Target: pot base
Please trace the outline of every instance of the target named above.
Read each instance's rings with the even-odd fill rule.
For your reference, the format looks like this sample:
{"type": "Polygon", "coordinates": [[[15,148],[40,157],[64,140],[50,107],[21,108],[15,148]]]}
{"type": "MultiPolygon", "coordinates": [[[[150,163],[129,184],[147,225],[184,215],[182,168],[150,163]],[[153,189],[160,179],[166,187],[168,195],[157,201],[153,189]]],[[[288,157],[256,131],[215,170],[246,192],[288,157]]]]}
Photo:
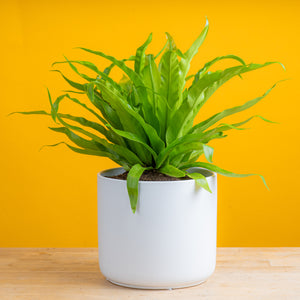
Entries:
{"type": "Polygon", "coordinates": [[[152,285],[147,286],[137,285],[133,285],[117,282],[108,278],[105,279],[115,285],[116,285],[128,288],[141,289],[160,290],[168,290],[184,288],[190,287],[202,284],[202,283],[206,282],[207,278],[206,280],[192,282],[188,282],[181,284],[169,286],[150,286],[152,285]]]}

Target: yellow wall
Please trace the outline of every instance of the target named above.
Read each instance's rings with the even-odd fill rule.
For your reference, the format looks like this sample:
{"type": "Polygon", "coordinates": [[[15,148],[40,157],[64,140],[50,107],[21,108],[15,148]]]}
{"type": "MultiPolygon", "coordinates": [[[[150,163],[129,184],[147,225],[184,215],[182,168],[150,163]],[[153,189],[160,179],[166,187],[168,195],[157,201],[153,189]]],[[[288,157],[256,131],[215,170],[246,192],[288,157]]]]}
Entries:
{"type": "MultiPolygon", "coordinates": [[[[0,99],[1,103],[0,120],[1,136],[0,177],[0,246],[53,246],[58,247],[97,246],[96,175],[98,171],[115,165],[107,159],[80,156],[62,147],[38,151],[41,145],[60,141],[62,137],[46,129],[52,122],[45,117],[6,116],[10,111],[48,108],[45,85],[56,95],[67,86],[58,75],[49,71],[52,61],[61,60],[63,54],[70,58],[87,59],[92,57],[72,48],[79,46],[101,50],[119,58],[128,57],[145,39],[150,32],[154,33],[153,51],[157,52],[164,43],[164,31],[171,32],[182,50],[186,49],[201,31],[207,15],[211,25],[208,38],[194,61],[191,71],[195,71],[206,61],[220,55],[237,54],[249,62],[281,61],[286,67],[286,73],[277,65],[245,75],[243,80],[236,78],[218,91],[202,111],[202,117],[249,100],[260,95],[279,79],[292,78],[282,83],[265,100],[249,111],[231,119],[232,121],[241,120],[250,115],[258,114],[281,123],[273,126],[258,119],[250,123],[251,130],[231,132],[229,138],[215,142],[215,164],[237,172],[255,172],[264,174],[270,187],[268,192],[258,177],[239,179],[219,177],[218,246],[300,246],[299,143],[299,27],[299,2],[295,0],[269,1],[195,1],[156,1],[99,1],[58,0],[46,1],[22,0],[0,1],[1,46],[0,99]]],[[[107,65],[103,60],[94,58],[101,68],[107,65]]]]}

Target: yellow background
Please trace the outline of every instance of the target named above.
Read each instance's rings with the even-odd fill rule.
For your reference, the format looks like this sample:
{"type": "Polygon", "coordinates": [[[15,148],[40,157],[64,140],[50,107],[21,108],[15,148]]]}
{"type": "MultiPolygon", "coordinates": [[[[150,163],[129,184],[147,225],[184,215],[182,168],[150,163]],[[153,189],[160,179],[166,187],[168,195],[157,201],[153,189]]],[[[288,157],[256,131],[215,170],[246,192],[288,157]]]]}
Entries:
{"type": "MultiPolygon", "coordinates": [[[[266,99],[250,110],[227,120],[236,121],[257,114],[281,123],[277,126],[258,120],[252,120],[247,131],[232,131],[226,139],[215,141],[215,163],[221,167],[238,172],[255,172],[265,175],[271,191],[266,189],[258,177],[236,179],[219,176],[218,246],[300,246],[299,147],[299,49],[300,24],[299,13],[299,2],[295,0],[275,1],[190,1],[115,1],[80,1],[72,0],[32,1],[1,0],[0,11],[1,45],[0,99],[1,103],[0,120],[1,135],[0,176],[0,246],[83,247],[97,245],[96,175],[99,170],[116,166],[107,159],[77,155],[63,146],[38,151],[42,145],[60,141],[63,137],[46,128],[54,123],[44,116],[6,116],[9,112],[20,110],[49,109],[45,86],[57,97],[61,89],[69,87],[58,74],[49,72],[52,62],[63,59],[63,54],[72,59],[93,59],[102,68],[108,65],[104,60],[79,51],[73,47],[81,46],[102,51],[118,58],[125,58],[134,53],[150,32],[155,34],[150,50],[156,53],[165,42],[164,31],[170,31],[182,52],[188,48],[203,28],[206,15],[211,23],[207,39],[192,64],[191,73],[195,72],[207,61],[217,56],[229,54],[239,55],[249,63],[278,60],[286,66],[286,73],[277,64],[245,75],[243,81],[237,77],[218,90],[202,110],[199,120],[226,108],[234,106],[261,95],[278,80],[288,78],[292,80],[281,83],[266,99]]],[[[217,65],[219,68],[229,66],[228,62],[217,65]]]]}

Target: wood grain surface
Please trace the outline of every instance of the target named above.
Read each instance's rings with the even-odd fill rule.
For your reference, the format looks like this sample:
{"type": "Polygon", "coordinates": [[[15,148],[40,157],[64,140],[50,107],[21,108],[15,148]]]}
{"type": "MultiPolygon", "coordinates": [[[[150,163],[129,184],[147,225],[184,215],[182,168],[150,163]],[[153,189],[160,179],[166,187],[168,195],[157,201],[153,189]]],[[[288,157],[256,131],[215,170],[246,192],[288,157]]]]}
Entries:
{"type": "Polygon", "coordinates": [[[188,299],[277,299],[300,300],[300,248],[218,248],[217,255],[217,266],[214,275],[205,283],[195,287],[173,290],[142,290],[125,288],[114,285],[105,280],[98,267],[98,256],[96,248],[0,248],[0,299],[52,300],[69,299],[67,300],[88,299],[111,300],[120,299],[133,300],[188,299]]]}

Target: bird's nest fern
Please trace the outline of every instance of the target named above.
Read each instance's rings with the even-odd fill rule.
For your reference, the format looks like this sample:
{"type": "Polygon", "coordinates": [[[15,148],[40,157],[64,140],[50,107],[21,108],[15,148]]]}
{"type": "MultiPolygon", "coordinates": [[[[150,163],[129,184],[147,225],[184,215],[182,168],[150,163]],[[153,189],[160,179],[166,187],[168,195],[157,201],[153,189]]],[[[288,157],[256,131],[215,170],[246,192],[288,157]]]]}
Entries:
{"type": "MultiPolygon", "coordinates": [[[[94,63],[87,61],[67,60],[55,63],[52,65],[67,64],[84,80],[82,84],[69,79],[59,70],[55,70],[75,89],[60,96],[53,102],[48,90],[51,107],[51,112],[42,111],[18,112],[24,114],[34,114],[50,116],[60,127],[49,127],[53,131],[65,134],[74,145],[64,142],[58,143],[51,146],[63,143],[73,151],[83,154],[108,157],[128,171],[127,182],[128,191],[132,210],[136,211],[138,196],[138,186],[139,178],[145,170],[155,169],[164,174],[176,177],[183,177],[188,176],[196,181],[199,186],[210,192],[206,177],[199,173],[192,173],[185,171],[192,167],[201,167],[226,176],[239,177],[251,176],[255,174],[238,174],[227,171],[212,164],[213,148],[207,144],[212,140],[226,137],[223,132],[234,129],[239,129],[254,117],[234,124],[220,123],[224,118],[247,109],[253,106],[269,94],[276,84],[260,96],[241,105],[219,112],[195,125],[194,120],[198,112],[214,92],[222,85],[233,77],[276,63],[272,62],[261,64],[246,64],[240,57],[233,55],[220,56],[206,63],[196,74],[188,76],[191,61],[206,37],[209,28],[208,22],[200,35],[187,51],[183,53],[176,46],[172,37],[167,33],[167,43],[157,55],[145,54],[146,50],[152,39],[151,33],[146,42],[137,49],[136,54],[128,59],[119,60],[102,52],[81,48],[82,50],[96,55],[108,60],[110,64],[104,71],[100,71],[94,63]],[[60,102],[67,99],[80,106],[93,116],[93,121],[86,118],[58,112],[60,102]],[[210,67],[221,60],[234,60],[238,65],[226,69],[213,72],[209,71],[210,67]],[[117,83],[111,76],[111,71],[116,66],[124,72],[123,78],[117,83]],[[74,97],[72,93],[85,94],[93,108],[74,97]],[[76,66],[84,67],[95,74],[91,77],[80,72],[76,66]],[[131,61],[135,64],[133,69],[129,68],[127,61],[131,61]],[[207,162],[199,162],[198,158],[204,156],[207,162]]],[[[260,116],[255,116],[269,122],[271,122],[260,116]]]]}

